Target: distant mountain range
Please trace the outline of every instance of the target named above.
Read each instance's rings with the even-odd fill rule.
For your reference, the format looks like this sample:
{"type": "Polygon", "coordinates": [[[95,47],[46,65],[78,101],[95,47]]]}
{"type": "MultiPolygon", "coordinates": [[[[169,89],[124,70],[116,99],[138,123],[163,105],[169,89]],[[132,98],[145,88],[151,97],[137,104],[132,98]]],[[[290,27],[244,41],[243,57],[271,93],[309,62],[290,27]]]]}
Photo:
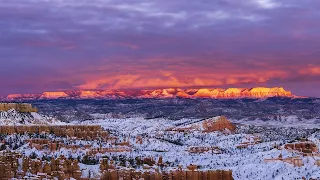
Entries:
{"type": "Polygon", "coordinates": [[[267,87],[255,87],[253,88],[230,88],[226,89],[210,88],[190,89],[170,88],[166,89],[144,90],[117,90],[95,91],[82,90],[70,91],[48,92],[44,92],[41,94],[11,94],[3,98],[3,100],[11,101],[12,100],[26,100],[49,99],[104,99],[127,98],[172,98],[176,97],[183,98],[203,98],[222,99],[245,98],[256,98],[279,97],[296,97],[290,92],[281,87],[265,88],[267,87]]]}

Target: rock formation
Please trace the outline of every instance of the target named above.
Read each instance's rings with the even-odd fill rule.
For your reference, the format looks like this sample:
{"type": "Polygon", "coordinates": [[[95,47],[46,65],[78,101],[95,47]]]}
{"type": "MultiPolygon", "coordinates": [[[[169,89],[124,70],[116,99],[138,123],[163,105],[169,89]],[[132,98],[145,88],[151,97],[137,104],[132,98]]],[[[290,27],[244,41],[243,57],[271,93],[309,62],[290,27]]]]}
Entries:
{"type": "Polygon", "coordinates": [[[33,133],[52,133],[58,136],[64,136],[62,137],[69,136],[74,137],[82,139],[91,139],[100,138],[104,139],[108,138],[108,132],[103,130],[102,126],[96,125],[86,125],[88,126],[80,125],[37,125],[27,126],[22,125],[18,126],[0,126],[0,134],[16,134],[14,133],[22,134],[26,132],[33,133]]]}
{"type": "Polygon", "coordinates": [[[81,91],[79,95],[79,97],[84,99],[91,98],[98,98],[102,96],[102,95],[98,93],[100,92],[93,91],[81,91]]]}
{"type": "Polygon", "coordinates": [[[318,148],[316,144],[312,142],[307,141],[305,142],[301,142],[289,144],[284,145],[285,149],[290,150],[298,151],[304,153],[305,155],[308,154],[314,153],[318,152],[318,148]]]}
{"type": "Polygon", "coordinates": [[[281,153],[278,158],[266,159],[263,161],[268,162],[273,162],[280,161],[291,164],[295,167],[299,167],[303,166],[303,162],[301,158],[301,157],[298,156],[294,157],[283,158],[281,153]]]}
{"type": "Polygon", "coordinates": [[[49,99],[54,99],[68,97],[69,95],[67,93],[63,92],[44,92],[40,97],[40,98],[49,99]]]}
{"type": "Polygon", "coordinates": [[[33,107],[32,106],[31,104],[23,103],[0,103],[0,111],[7,111],[11,109],[15,109],[17,111],[22,113],[31,112],[38,112],[38,109],[33,107]]]}
{"type": "Polygon", "coordinates": [[[33,94],[10,94],[5,98],[8,100],[24,99],[26,100],[29,99],[33,99],[41,97],[39,96],[41,95],[33,94]]]}
{"type": "Polygon", "coordinates": [[[236,128],[236,126],[231,123],[226,117],[222,116],[217,118],[216,117],[207,119],[199,123],[196,123],[185,126],[173,128],[168,128],[167,131],[190,132],[194,131],[213,132],[217,131],[230,132],[234,132],[234,131],[236,128]]]}
{"type": "Polygon", "coordinates": [[[77,91],[55,92],[45,92],[39,95],[25,94],[12,94],[7,96],[6,100],[36,99],[46,99],[69,98],[89,99],[92,98],[172,98],[176,97],[185,98],[219,98],[223,99],[232,98],[256,98],[279,97],[293,97],[290,91],[286,91],[283,87],[275,87],[271,88],[261,87],[256,87],[254,88],[230,88],[226,89],[216,88],[186,89],[174,88],[163,89],[147,90],[122,90],[124,91],[117,90],[95,91],[81,90],[77,91]]]}
{"type": "Polygon", "coordinates": [[[234,131],[236,128],[236,126],[231,123],[226,117],[222,116],[217,119],[218,120],[212,119],[208,119],[203,122],[203,127],[205,132],[222,131],[227,129],[231,131],[234,131]]]}
{"type": "MultiPolygon", "coordinates": [[[[187,169],[189,170],[176,170],[168,172],[148,172],[150,171],[141,172],[125,170],[106,170],[102,173],[102,177],[101,179],[109,180],[118,179],[132,179],[127,177],[136,177],[133,179],[149,179],[160,180],[164,179],[179,180],[183,179],[188,180],[233,180],[232,174],[232,170],[219,170],[197,171],[193,170],[187,169]]],[[[192,169],[194,168],[193,166],[192,169]]]]}

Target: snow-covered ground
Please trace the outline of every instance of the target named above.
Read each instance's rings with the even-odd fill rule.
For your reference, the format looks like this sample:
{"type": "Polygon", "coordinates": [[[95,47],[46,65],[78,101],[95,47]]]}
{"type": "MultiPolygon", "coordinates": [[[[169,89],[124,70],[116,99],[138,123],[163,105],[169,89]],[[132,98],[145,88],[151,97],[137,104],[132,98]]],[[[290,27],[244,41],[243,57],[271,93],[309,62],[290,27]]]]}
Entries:
{"type": "Polygon", "coordinates": [[[54,118],[46,116],[43,115],[35,112],[25,113],[21,113],[15,110],[15,109],[11,109],[7,111],[0,111],[0,125],[40,125],[38,124],[47,125],[57,125],[66,124],[54,118]]]}
{"type": "MultiPolygon", "coordinates": [[[[291,164],[279,161],[271,162],[263,162],[267,158],[275,158],[282,154],[284,158],[298,155],[283,149],[278,149],[274,148],[275,144],[283,144],[286,140],[285,138],[272,141],[267,141],[250,146],[244,149],[238,149],[236,146],[243,142],[246,142],[248,135],[243,133],[226,135],[220,132],[204,133],[200,131],[196,131],[189,133],[184,132],[168,131],[168,129],[176,127],[186,127],[199,124],[202,121],[198,119],[184,119],[176,121],[165,119],[154,119],[130,118],[126,119],[102,119],[98,120],[81,122],[81,124],[98,124],[111,131],[114,135],[128,137],[135,151],[123,153],[122,154],[129,157],[150,156],[156,159],[161,156],[164,162],[168,162],[172,163],[173,167],[180,165],[185,167],[191,164],[198,165],[202,170],[211,169],[232,169],[234,179],[242,180],[247,179],[253,180],[262,179],[301,179],[302,177],[311,178],[320,178],[320,168],[313,164],[318,157],[302,157],[304,164],[302,167],[295,167],[291,164]],[[186,150],[193,146],[204,147],[216,146],[222,149],[223,154],[212,154],[211,151],[202,154],[190,153],[186,150]],[[142,144],[136,144],[136,136],[142,136],[143,140],[142,144]]],[[[313,136],[309,138],[319,146],[319,140],[313,136]]],[[[293,117],[291,122],[295,122],[293,117]]],[[[77,124],[78,122],[72,122],[77,124]]],[[[262,140],[264,135],[262,134],[262,140]]]]}
{"type": "Polygon", "coordinates": [[[264,126],[283,127],[291,127],[310,128],[320,128],[320,119],[316,118],[306,119],[302,119],[295,115],[290,115],[292,116],[278,116],[273,119],[265,121],[260,119],[261,118],[257,118],[253,120],[243,119],[233,119],[232,121],[236,123],[256,125],[259,126],[264,126]]]}
{"type": "MultiPolygon", "coordinates": [[[[316,129],[308,129],[309,126],[300,126],[299,122],[296,117],[291,117],[283,120],[284,124],[269,124],[263,121],[233,121],[242,124],[260,125],[256,126],[238,125],[238,130],[232,133],[228,131],[207,133],[202,131],[202,128],[195,128],[187,132],[172,131],[176,128],[200,127],[203,120],[199,119],[189,119],[173,120],[161,118],[155,119],[146,119],[138,117],[134,118],[105,118],[85,121],[74,121],[69,124],[100,125],[109,132],[114,137],[118,138],[117,142],[129,141],[132,152],[115,152],[99,153],[95,156],[98,160],[104,157],[119,160],[120,158],[128,161],[137,158],[151,157],[157,161],[161,156],[166,165],[165,170],[169,170],[177,168],[180,165],[185,168],[191,164],[197,165],[200,170],[210,170],[214,169],[231,170],[235,180],[265,180],[282,179],[286,180],[301,179],[302,177],[320,179],[320,168],[314,164],[319,157],[304,157],[296,152],[289,151],[283,148],[285,144],[300,138],[304,137],[313,142],[320,148],[320,132],[316,129]],[[300,167],[295,167],[291,164],[280,161],[266,162],[263,160],[273,158],[277,158],[281,153],[284,158],[298,156],[302,158],[304,166],[300,167]],[[209,148],[218,147],[220,153],[216,154],[212,151],[201,153],[192,153],[188,151],[192,147],[205,147],[209,148]],[[237,146],[247,142],[252,143],[246,148],[239,149],[237,146]],[[260,139],[255,145],[253,140],[256,137],[260,139]],[[291,124],[293,128],[289,128],[288,124],[291,124]],[[140,143],[138,139],[142,140],[140,143]]],[[[26,134],[21,136],[12,135],[4,136],[5,142],[10,142],[10,146],[17,147],[16,151],[28,156],[35,154],[40,158],[44,156],[57,157],[62,155],[76,159],[81,159],[88,151],[88,149],[79,149],[75,151],[66,148],[62,148],[58,151],[52,152],[31,148],[28,143],[23,143],[26,139],[36,138],[26,134]]],[[[45,117],[37,113],[23,114],[11,110],[7,112],[1,112],[0,117],[0,124],[4,125],[57,124],[63,123],[52,118],[45,117]]],[[[91,148],[101,148],[118,147],[118,145],[96,140],[71,140],[65,137],[57,137],[53,135],[49,135],[46,139],[53,139],[61,141],[65,144],[76,145],[90,145],[91,148]]],[[[90,165],[79,163],[82,173],[82,177],[100,177],[99,164],[90,165]]],[[[143,170],[142,167],[135,167],[139,170],[143,170]]],[[[130,168],[129,164],[122,168],[130,168]]]]}
{"type": "Polygon", "coordinates": [[[131,135],[136,135],[146,133],[152,133],[161,132],[168,128],[172,127],[174,122],[175,121],[163,119],[153,119],[147,120],[143,118],[129,118],[127,119],[111,119],[97,120],[93,120],[80,122],[74,121],[70,123],[73,124],[79,124],[89,125],[91,124],[100,125],[106,129],[116,131],[120,133],[131,135]]]}

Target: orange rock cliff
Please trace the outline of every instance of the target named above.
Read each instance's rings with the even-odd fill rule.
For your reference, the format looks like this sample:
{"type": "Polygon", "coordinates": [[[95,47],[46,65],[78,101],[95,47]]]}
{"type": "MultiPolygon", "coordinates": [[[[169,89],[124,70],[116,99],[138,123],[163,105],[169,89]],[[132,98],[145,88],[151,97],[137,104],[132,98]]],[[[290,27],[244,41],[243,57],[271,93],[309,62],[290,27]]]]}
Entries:
{"type": "Polygon", "coordinates": [[[21,99],[46,99],[69,98],[77,98],[86,99],[90,98],[119,97],[149,98],[170,98],[174,97],[187,98],[215,98],[219,99],[232,98],[256,98],[279,97],[294,97],[291,92],[286,90],[282,87],[275,87],[271,88],[263,87],[257,87],[253,88],[230,88],[226,89],[216,88],[185,89],[175,88],[160,89],[150,90],[116,90],[96,91],[84,90],[70,91],[62,92],[64,91],[54,92],[45,92],[41,94],[12,94],[8,95],[6,99],[10,100],[21,99]]]}

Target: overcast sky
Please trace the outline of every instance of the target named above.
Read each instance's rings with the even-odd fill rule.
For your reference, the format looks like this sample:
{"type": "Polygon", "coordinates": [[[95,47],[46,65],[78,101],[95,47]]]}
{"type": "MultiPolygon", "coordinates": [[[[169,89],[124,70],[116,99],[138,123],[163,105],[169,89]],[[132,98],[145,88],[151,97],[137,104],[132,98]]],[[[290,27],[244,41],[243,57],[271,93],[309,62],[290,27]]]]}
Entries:
{"type": "Polygon", "coordinates": [[[47,91],[82,89],[128,89],[137,88],[142,89],[160,87],[229,87],[282,86],[298,95],[315,96],[320,97],[320,0],[314,0],[185,0],[121,0],[0,0],[0,80],[1,84],[0,95],[15,93],[36,93],[47,91]]]}

